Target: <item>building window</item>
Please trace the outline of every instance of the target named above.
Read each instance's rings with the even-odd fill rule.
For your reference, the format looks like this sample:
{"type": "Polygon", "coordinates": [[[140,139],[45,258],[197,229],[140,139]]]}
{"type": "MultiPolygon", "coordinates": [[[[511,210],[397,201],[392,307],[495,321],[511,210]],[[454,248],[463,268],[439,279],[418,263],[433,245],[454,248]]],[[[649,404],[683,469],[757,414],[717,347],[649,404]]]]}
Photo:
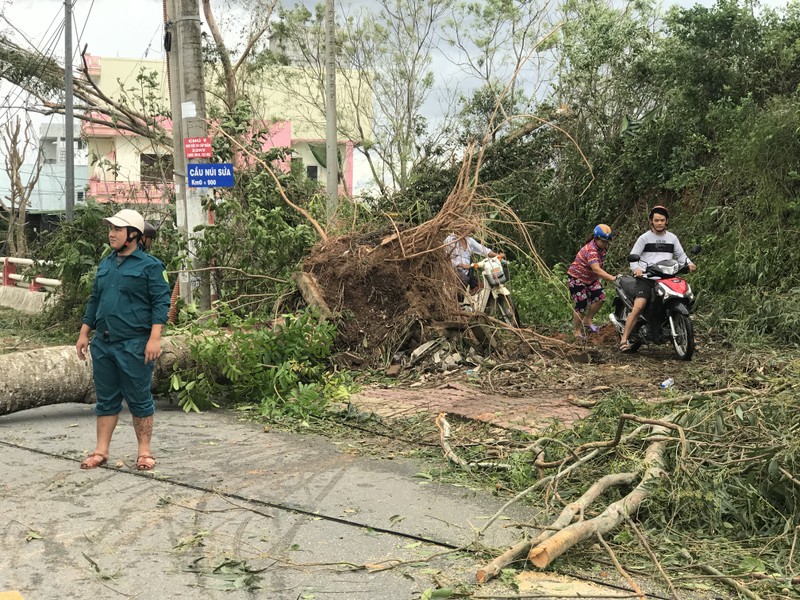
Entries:
{"type": "Polygon", "coordinates": [[[143,154],[140,155],[140,179],[142,183],[155,184],[167,183],[172,181],[173,173],[173,163],[171,155],[143,154]]]}
{"type": "Polygon", "coordinates": [[[306,165],[306,173],[308,178],[315,181],[318,180],[318,165],[306,165]]]}

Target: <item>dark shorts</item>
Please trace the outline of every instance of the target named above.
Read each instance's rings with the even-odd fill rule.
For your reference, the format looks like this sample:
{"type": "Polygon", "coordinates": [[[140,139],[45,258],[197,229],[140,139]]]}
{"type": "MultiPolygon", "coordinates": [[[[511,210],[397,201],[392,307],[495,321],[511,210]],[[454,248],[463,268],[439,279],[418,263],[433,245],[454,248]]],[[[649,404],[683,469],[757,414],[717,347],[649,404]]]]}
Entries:
{"type": "Polygon", "coordinates": [[[471,291],[478,287],[479,282],[474,269],[464,270],[457,267],[456,271],[461,281],[466,288],[471,291]]]}
{"type": "Polygon", "coordinates": [[[576,312],[581,313],[585,313],[589,304],[594,304],[598,302],[603,302],[606,298],[599,280],[594,281],[590,284],[586,284],[576,279],[570,277],[568,280],[569,291],[574,302],[576,312]]]}
{"type": "Polygon", "coordinates": [[[651,300],[655,285],[655,281],[653,280],[642,277],[637,277],[636,279],[635,298],[643,298],[649,302],[651,300]]]}

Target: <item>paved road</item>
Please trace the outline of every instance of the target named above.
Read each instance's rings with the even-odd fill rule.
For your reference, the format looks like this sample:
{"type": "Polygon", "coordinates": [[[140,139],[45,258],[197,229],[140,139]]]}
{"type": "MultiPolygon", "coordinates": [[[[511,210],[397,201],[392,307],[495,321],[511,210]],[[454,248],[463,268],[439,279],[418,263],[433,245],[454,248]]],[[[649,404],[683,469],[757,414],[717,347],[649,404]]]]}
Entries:
{"type": "MultiPolygon", "coordinates": [[[[91,405],[55,405],[0,417],[0,591],[19,590],[27,600],[77,598],[236,598],[378,600],[418,598],[423,590],[434,587],[434,577],[445,583],[473,582],[478,562],[468,555],[442,557],[428,564],[376,572],[349,569],[348,565],[376,564],[389,559],[412,560],[474,540],[474,528],[480,527],[504,502],[486,492],[432,482],[416,475],[429,467],[410,460],[376,460],[350,455],[322,438],[269,431],[224,411],[188,415],[163,403],[157,413],[155,445],[159,465],[151,475],[134,471],[135,447],[129,415],[123,412],[107,468],[81,472],[79,462],[94,446],[94,418],[91,405]]],[[[509,520],[499,520],[488,531],[483,543],[499,548],[518,540],[519,531],[503,527],[509,520]]],[[[530,519],[528,512],[514,506],[508,516],[512,522],[530,519]]]]}

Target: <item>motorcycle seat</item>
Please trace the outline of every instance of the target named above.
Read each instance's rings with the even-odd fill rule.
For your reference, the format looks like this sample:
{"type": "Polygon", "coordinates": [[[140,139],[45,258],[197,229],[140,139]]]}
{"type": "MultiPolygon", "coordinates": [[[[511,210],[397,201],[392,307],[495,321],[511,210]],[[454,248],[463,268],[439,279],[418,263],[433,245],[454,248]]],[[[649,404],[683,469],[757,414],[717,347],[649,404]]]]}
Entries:
{"type": "Polygon", "coordinates": [[[634,298],[636,293],[636,278],[632,276],[628,275],[623,275],[619,280],[619,284],[622,289],[629,298],[634,298]]]}

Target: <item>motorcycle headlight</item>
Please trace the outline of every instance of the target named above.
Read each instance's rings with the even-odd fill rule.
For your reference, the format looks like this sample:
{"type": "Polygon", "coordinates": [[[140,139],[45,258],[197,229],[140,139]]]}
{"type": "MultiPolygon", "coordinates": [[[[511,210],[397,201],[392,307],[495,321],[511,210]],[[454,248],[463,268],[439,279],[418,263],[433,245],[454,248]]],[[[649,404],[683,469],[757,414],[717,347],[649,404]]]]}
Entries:
{"type": "Polygon", "coordinates": [[[693,301],[694,299],[694,295],[692,291],[687,291],[686,295],[685,293],[685,298],[689,300],[689,301],[693,301]]]}

